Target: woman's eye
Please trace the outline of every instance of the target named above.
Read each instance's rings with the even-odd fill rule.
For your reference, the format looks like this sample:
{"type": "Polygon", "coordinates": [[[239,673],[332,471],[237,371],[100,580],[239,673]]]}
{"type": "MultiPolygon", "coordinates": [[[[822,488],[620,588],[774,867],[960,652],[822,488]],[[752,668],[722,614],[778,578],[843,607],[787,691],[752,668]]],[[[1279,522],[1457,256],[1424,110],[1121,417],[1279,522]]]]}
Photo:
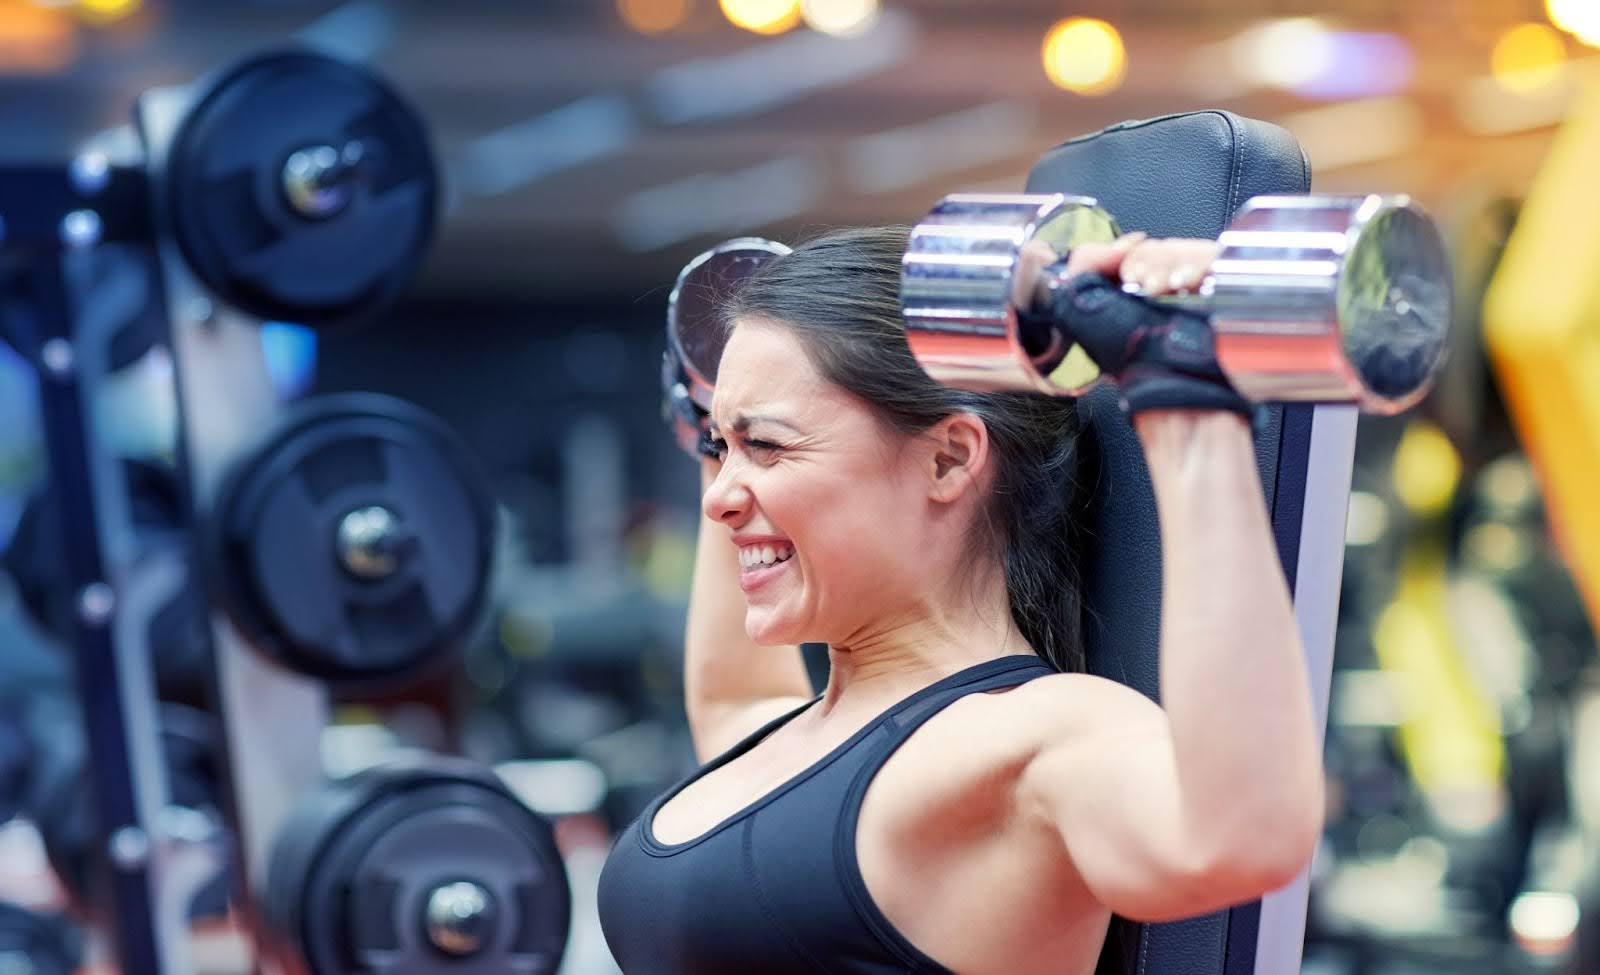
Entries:
{"type": "Polygon", "coordinates": [[[769,442],[760,440],[750,439],[745,442],[746,448],[753,453],[770,456],[781,450],[782,446],[769,442]]]}
{"type": "Polygon", "coordinates": [[[724,438],[716,437],[709,437],[707,441],[716,458],[721,459],[725,459],[727,454],[727,442],[724,438]]]}

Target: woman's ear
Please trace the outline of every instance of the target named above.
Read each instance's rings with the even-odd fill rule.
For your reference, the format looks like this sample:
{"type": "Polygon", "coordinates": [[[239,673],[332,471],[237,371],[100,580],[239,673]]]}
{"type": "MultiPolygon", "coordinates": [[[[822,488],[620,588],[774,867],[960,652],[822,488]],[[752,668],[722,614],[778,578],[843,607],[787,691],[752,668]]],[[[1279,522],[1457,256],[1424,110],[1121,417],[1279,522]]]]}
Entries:
{"type": "Polygon", "coordinates": [[[946,503],[955,501],[966,492],[980,488],[989,458],[989,440],[986,426],[980,418],[971,413],[957,412],[939,421],[926,433],[930,447],[925,455],[925,468],[929,478],[930,498],[946,503]]]}

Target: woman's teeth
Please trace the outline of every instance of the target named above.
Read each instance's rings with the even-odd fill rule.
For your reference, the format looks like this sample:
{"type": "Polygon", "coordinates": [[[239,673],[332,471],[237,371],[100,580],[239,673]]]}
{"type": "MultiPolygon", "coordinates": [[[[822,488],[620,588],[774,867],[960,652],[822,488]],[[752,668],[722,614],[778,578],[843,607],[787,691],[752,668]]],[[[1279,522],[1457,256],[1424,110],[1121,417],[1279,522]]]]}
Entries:
{"type": "Polygon", "coordinates": [[[760,545],[744,546],[739,549],[739,556],[741,567],[746,569],[764,565],[769,565],[784,561],[790,558],[794,553],[793,546],[786,544],[760,545]]]}

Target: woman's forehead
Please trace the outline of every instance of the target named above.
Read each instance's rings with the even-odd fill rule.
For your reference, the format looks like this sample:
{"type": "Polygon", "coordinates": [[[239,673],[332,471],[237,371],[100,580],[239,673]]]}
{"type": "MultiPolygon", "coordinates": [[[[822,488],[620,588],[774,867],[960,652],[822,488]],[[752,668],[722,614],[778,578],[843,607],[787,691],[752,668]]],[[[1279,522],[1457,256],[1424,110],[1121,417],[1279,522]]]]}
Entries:
{"type": "Polygon", "coordinates": [[[837,399],[837,392],[815,369],[798,338],[789,329],[765,324],[742,325],[733,329],[719,365],[712,412],[719,420],[732,423],[737,417],[733,414],[755,412],[777,415],[806,412],[820,402],[837,399]]]}

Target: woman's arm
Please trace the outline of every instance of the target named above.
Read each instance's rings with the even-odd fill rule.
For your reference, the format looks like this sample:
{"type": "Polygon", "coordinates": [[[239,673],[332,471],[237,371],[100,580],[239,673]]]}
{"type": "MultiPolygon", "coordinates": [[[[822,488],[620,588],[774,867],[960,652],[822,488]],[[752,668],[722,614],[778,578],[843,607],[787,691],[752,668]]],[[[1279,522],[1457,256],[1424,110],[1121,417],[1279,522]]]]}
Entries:
{"type": "MultiPolygon", "coordinates": [[[[727,528],[701,513],[687,620],[684,663],[685,707],[697,755],[703,762],[721,753],[768,721],[815,695],[797,646],[766,647],[755,644],[745,631],[746,601],[738,585],[740,565],[727,528]]],[[[715,476],[719,461],[701,458],[701,495],[715,476]]]]}
{"type": "MultiPolygon", "coordinates": [[[[1194,915],[1257,896],[1292,879],[1309,858],[1320,833],[1323,802],[1321,758],[1301,644],[1263,499],[1248,424],[1230,412],[1149,410],[1135,417],[1155,492],[1162,540],[1161,709],[1128,688],[1088,677],[1045,678],[1026,700],[1037,747],[1016,792],[1027,811],[1058,829],[1072,867],[1102,902],[1122,915],[1151,921],[1194,915]]],[[[1161,255],[1146,253],[1141,278],[1160,291],[1161,255]]]]}
{"type": "Polygon", "coordinates": [[[1260,486],[1250,431],[1243,419],[1224,413],[1150,412],[1136,420],[1156,496],[1162,538],[1161,697],[1171,730],[1175,765],[1187,829],[1193,841],[1213,850],[1209,860],[1225,860],[1246,848],[1299,869],[1316,841],[1323,805],[1321,756],[1301,642],[1260,486]]]}

